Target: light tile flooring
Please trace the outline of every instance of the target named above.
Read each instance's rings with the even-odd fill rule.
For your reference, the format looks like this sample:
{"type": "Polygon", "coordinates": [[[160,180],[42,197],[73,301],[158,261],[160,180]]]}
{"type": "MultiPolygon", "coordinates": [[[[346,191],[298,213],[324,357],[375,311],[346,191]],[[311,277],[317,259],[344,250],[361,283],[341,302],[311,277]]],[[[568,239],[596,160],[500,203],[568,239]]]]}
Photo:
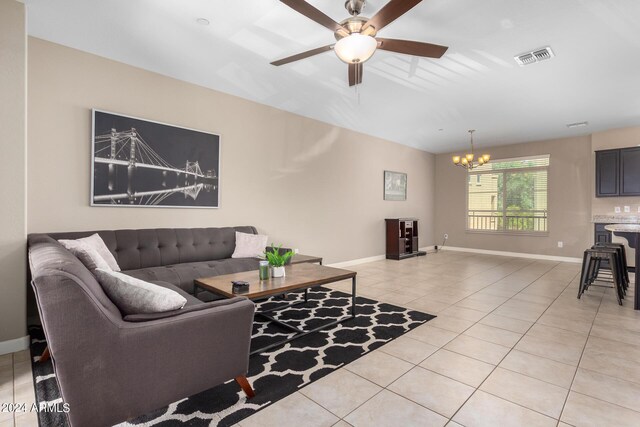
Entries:
{"type": "MultiPolygon", "coordinates": [[[[640,379],[640,313],[632,310],[632,291],[621,308],[610,289],[592,287],[580,301],[576,297],[580,266],[573,264],[445,251],[402,261],[381,261],[351,267],[358,272],[358,294],[437,315],[435,319],[242,421],[241,426],[451,426],[640,426],[640,379]]],[[[350,283],[339,283],[334,288],[350,292],[350,283]]]]}
{"type": "MultiPolygon", "coordinates": [[[[444,251],[440,253],[402,261],[380,261],[353,267],[358,273],[358,294],[364,296],[438,315],[435,319],[242,421],[240,427],[330,426],[640,426],[640,341],[640,313],[632,310],[632,292],[622,308],[618,306],[610,289],[591,288],[581,300],[576,299],[579,265],[444,251]]],[[[0,357],[0,401],[31,402],[33,398],[28,355],[22,352],[0,357]]],[[[0,415],[0,427],[37,425],[32,414],[0,415]]],[[[337,283],[335,289],[350,291],[350,283],[337,283]]]]}
{"type": "Polygon", "coordinates": [[[35,400],[31,367],[28,350],[0,356],[0,404],[5,404],[16,403],[20,405],[19,411],[4,411],[0,410],[0,427],[38,427],[37,413],[29,411],[35,400]],[[26,409],[26,412],[21,410],[22,403],[26,409]]]}

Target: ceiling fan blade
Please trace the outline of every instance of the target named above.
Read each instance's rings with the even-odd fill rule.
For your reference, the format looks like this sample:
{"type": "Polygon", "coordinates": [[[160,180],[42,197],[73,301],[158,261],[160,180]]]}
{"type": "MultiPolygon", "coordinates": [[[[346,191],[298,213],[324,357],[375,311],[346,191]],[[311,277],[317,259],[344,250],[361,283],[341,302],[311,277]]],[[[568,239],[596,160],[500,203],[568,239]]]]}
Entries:
{"type": "Polygon", "coordinates": [[[334,45],[332,44],[304,52],[291,56],[272,62],[271,61],[271,65],[278,66],[282,65],[296,61],[316,55],[324,52],[332,50],[334,45]]]}
{"type": "Polygon", "coordinates": [[[432,58],[441,58],[449,47],[433,44],[413,41],[381,38],[375,38],[378,42],[378,48],[384,50],[411,55],[432,58]]]}
{"type": "Polygon", "coordinates": [[[375,15],[364,25],[363,30],[370,26],[372,26],[378,31],[398,18],[422,1],[423,0],[390,0],[385,6],[380,9],[376,15],[375,15]]]}
{"type": "Polygon", "coordinates": [[[362,83],[363,65],[362,63],[352,63],[348,65],[348,72],[349,86],[353,86],[362,83]]]}
{"type": "Polygon", "coordinates": [[[341,25],[310,4],[303,0],[279,0],[283,3],[305,16],[332,31],[338,31],[344,28],[341,25]]]}

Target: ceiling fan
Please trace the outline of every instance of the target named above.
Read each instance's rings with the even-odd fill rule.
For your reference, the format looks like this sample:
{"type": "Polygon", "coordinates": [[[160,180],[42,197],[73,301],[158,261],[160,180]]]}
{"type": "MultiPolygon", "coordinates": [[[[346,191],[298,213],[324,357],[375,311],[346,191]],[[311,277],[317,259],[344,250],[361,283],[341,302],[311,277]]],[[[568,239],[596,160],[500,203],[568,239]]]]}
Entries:
{"type": "Polygon", "coordinates": [[[341,61],[349,64],[348,73],[349,87],[362,83],[363,64],[379,49],[417,56],[433,58],[440,58],[447,51],[448,47],[427,43],[406,40],[390,39],[376,37],[377,32],[407,12],[423,0],[391,0],[371,18],[360,16],[366,0],[346,0],[345,7],[350,17],[338,23],[304,0],[279,0],[283,3],[321,25],[333,31],[337,42],[332,44],[307,51],[272,62],[272,65],[279,66],[313,56],[333,49],[341,61]]]}

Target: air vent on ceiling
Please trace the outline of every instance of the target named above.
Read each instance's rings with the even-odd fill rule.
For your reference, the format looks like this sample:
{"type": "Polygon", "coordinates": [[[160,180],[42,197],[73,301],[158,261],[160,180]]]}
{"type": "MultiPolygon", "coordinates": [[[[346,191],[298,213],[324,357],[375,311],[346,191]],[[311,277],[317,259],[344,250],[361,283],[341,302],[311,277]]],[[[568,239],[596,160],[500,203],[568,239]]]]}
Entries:
{"type": "Polygon", "coordinates": [[[578,122],[566,124],[567,128],[575,128],[584,127],[588,125],[588,121],[584,121],[582,122],[578,122]]]}
{"type": "Polygon", "coordinates": [[[529,65],[535,63],[550,59],[555,56],[551,48],[548,46],[543,48],[537,49],[533,51],[524,53],[516,56],[514,58],[517,64],[521,66],[529,65]]]}

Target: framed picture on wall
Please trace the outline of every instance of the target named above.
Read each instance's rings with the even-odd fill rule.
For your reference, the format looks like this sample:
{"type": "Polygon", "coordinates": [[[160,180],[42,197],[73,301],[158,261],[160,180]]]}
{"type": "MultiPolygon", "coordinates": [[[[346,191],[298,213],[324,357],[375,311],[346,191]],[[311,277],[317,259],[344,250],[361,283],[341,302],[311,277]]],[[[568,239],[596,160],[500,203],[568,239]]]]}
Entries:
{"type": "Polygon", "coordinates": [[[91,150],[91,206],[154,207],[199,208],[218,208],[220,188],[220,135],[93,109],[92,115],[93,120],[91,150]]]}
{"type": "Polygon", "coordinates": [[[384,200],[395,201],[405,201],[407,196],[407,174],[405,173],[390,171],[384,171],[384,200]]]}

